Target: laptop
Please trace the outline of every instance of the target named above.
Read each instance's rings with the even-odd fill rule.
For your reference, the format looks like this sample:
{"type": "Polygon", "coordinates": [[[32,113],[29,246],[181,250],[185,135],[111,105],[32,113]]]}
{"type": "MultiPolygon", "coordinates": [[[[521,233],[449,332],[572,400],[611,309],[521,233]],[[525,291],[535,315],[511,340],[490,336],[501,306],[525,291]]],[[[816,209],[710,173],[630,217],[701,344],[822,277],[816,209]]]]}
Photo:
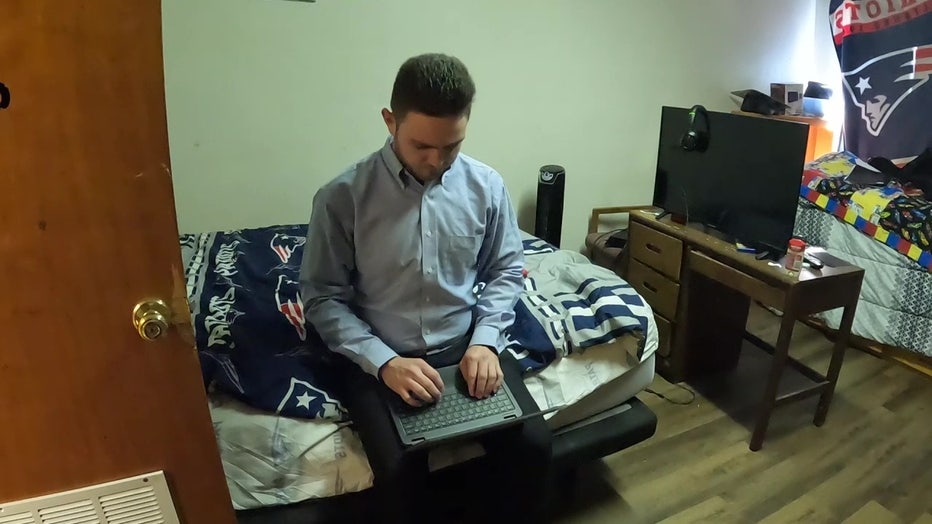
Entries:
{"type": "Polygon", "coordinates": [[[410,406],[391,390],[385,387],[392,419],[402,443],[408,447],[418,447],[437,444],[451,440],[467,437],[517,424],[525,420],[559,410],[560,406],[526,412],[521,408],[508,384],[504,382],[495,394],[485,399],[476,399],[469,396],[467,384],[456,364],[437,369],[445,386],[440,401],[420,407],[410,406]]]}

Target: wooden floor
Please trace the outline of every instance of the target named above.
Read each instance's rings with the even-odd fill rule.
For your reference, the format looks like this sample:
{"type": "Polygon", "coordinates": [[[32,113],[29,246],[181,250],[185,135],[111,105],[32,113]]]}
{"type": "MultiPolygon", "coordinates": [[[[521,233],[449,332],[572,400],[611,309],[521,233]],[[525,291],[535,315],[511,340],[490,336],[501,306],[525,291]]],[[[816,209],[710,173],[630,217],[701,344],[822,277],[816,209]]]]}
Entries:
{"type": "MultiPolygon", "coordinates": [[[[688,385],[699,392],[691,405],[674,405],[645,392],[638,396],[658,415],[658,434],[644,443],[609,457],[582,471],[573,502],[564,508],[557,523],[706,523],[798,523],[932,524],[932,381],[916,372],[856,350],[848,351],[827,423],[819,429],[811,424],[816,398],[776,409],[762,450],[755,453],[747,449],[753,415],[766,375],[766,354],[747,345],[736,373],[688,385]]],[[[818,370],[827,370],[830,342],[813,329],[797,323],[791,354],[818,370]]],[[[752,332],[773,343],[780,319],[756,307],[748,326],[752,332]]],[[[688,394],[658,377],[651,388],[676,400],[688,400],[688,394]]]]}

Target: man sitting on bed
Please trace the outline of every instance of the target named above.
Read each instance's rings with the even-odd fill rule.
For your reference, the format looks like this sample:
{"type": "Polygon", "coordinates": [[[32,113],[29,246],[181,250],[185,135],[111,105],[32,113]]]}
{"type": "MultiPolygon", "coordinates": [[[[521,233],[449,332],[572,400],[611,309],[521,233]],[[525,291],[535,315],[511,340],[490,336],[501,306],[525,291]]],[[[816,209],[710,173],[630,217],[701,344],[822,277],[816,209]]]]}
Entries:
{"type": "MultiPolygon", "coordinates": [[[[426,451],[413,452],[403,448],[379,390],[388,387],[413,407],[439,399],[444,384],[435,368],[458,364],[472,397],[485,398],[495,393],[505,379],[523,404],[535,402],[521,385],[521,372],[514,358],[504,348],[504,332],[514,321],[513,309],[522,288],[523,246],[514,211],[501,176],[489,166],[461,153],[476,87],[465,66],[456,58],[439,54],[427,54],[408,59],[398,71],[391,96],[391,108],[380,111],[390,136],[382,148],[361,160],[319,190],[314,198],[300,280],[306,317],[340,361],[342,397],[362,441],[383,498],[381,510],[400,520],[434,520],[425,507],[428,474],[426,451]],[[479,299],[473,291],[478,281],[486,284],[479,299]]],[[[470,507],[488,507],[488,519],[516,518],[541,522],[551,450],[551,434],[541,417],[480,437],[494,472],[472,491],[470,507]]]]}

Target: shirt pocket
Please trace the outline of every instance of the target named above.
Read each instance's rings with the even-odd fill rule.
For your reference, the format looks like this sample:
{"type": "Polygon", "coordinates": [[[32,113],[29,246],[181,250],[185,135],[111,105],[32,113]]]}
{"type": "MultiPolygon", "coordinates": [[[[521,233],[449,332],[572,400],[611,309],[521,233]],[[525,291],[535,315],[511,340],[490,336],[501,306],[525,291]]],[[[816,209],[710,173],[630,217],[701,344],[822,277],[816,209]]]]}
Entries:
{"type": "Polygon", "coordinates": [[[481,240],[481,235],[446,235],[440,244],[439,260],[440,264],[440,274],[447,283],[456,286],[467,285],[471,287],[475,285],[477,270],[478,256],[481,240]]]}

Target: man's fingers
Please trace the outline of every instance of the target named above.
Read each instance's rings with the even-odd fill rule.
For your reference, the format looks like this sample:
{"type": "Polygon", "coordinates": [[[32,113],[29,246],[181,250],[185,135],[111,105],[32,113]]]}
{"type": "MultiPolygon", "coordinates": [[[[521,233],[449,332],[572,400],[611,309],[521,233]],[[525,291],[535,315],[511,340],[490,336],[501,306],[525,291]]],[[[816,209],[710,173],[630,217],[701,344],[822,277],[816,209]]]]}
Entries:
{"type": "Polygon", "coordinates": [[[502,380],[504,377],[501,366],[499,366],[497,362],[492,364],[492,371],[489,376],[489,394],[494,395],[502,385],[502,380]]]}
{"type": "Polygon", "coordinates": [[[420,407],[420,402],[415,398],[407,391],[403,391],[400,395],[404,402],[411,406],[416,407],[420,407]]]}
{"type": "Polygon", "coordinates": [[[476,389],[475,396],[478,398],[485,398],[488,393],[490,364],[491,363],[483,362],[479,369],[476,384],[476,389]]]}
{"type": "Polygon", "coordinates": [[[427,379],[433,384],[436,390],[437,394],[437,398],[439,398],[444,389],[443,381],[438,371],[425,362],[421,361],[425,364],[422,366],[422,370],[427,379]]]}
{"type": "Polygon", "coordinates": [[[494,394],[498,391],[502,384],[504,377],[502,370],[500,366],[496,364],[494,367],[495,379],[490,389],[490,394],[494,394]]]}
{"type": "Polygon", "coordinates": [[[414,377],[415,382],[430,396],[424,399],[425,401],[432,400],[439,400],[441,396],[442,386],[442,381],[439,390],[434,381],[429,378],[426,373],[422,373],[414,377]]]}
{"type": "Polygon", "coordinates": [[[475,396],[476,386],[476,381],[478,369],[478,362],[472,359],[469,359],[465,361],[466,369],[464,375],[468,388],[469,396],[475,396]]]}
{"type": "Polygon", "coordinates": [[[419,405],[423,403],[430,402],[433,397],[416,381],[411,381],[408,386],[408,388],[414,398],[419,401],[419,405]]]}

